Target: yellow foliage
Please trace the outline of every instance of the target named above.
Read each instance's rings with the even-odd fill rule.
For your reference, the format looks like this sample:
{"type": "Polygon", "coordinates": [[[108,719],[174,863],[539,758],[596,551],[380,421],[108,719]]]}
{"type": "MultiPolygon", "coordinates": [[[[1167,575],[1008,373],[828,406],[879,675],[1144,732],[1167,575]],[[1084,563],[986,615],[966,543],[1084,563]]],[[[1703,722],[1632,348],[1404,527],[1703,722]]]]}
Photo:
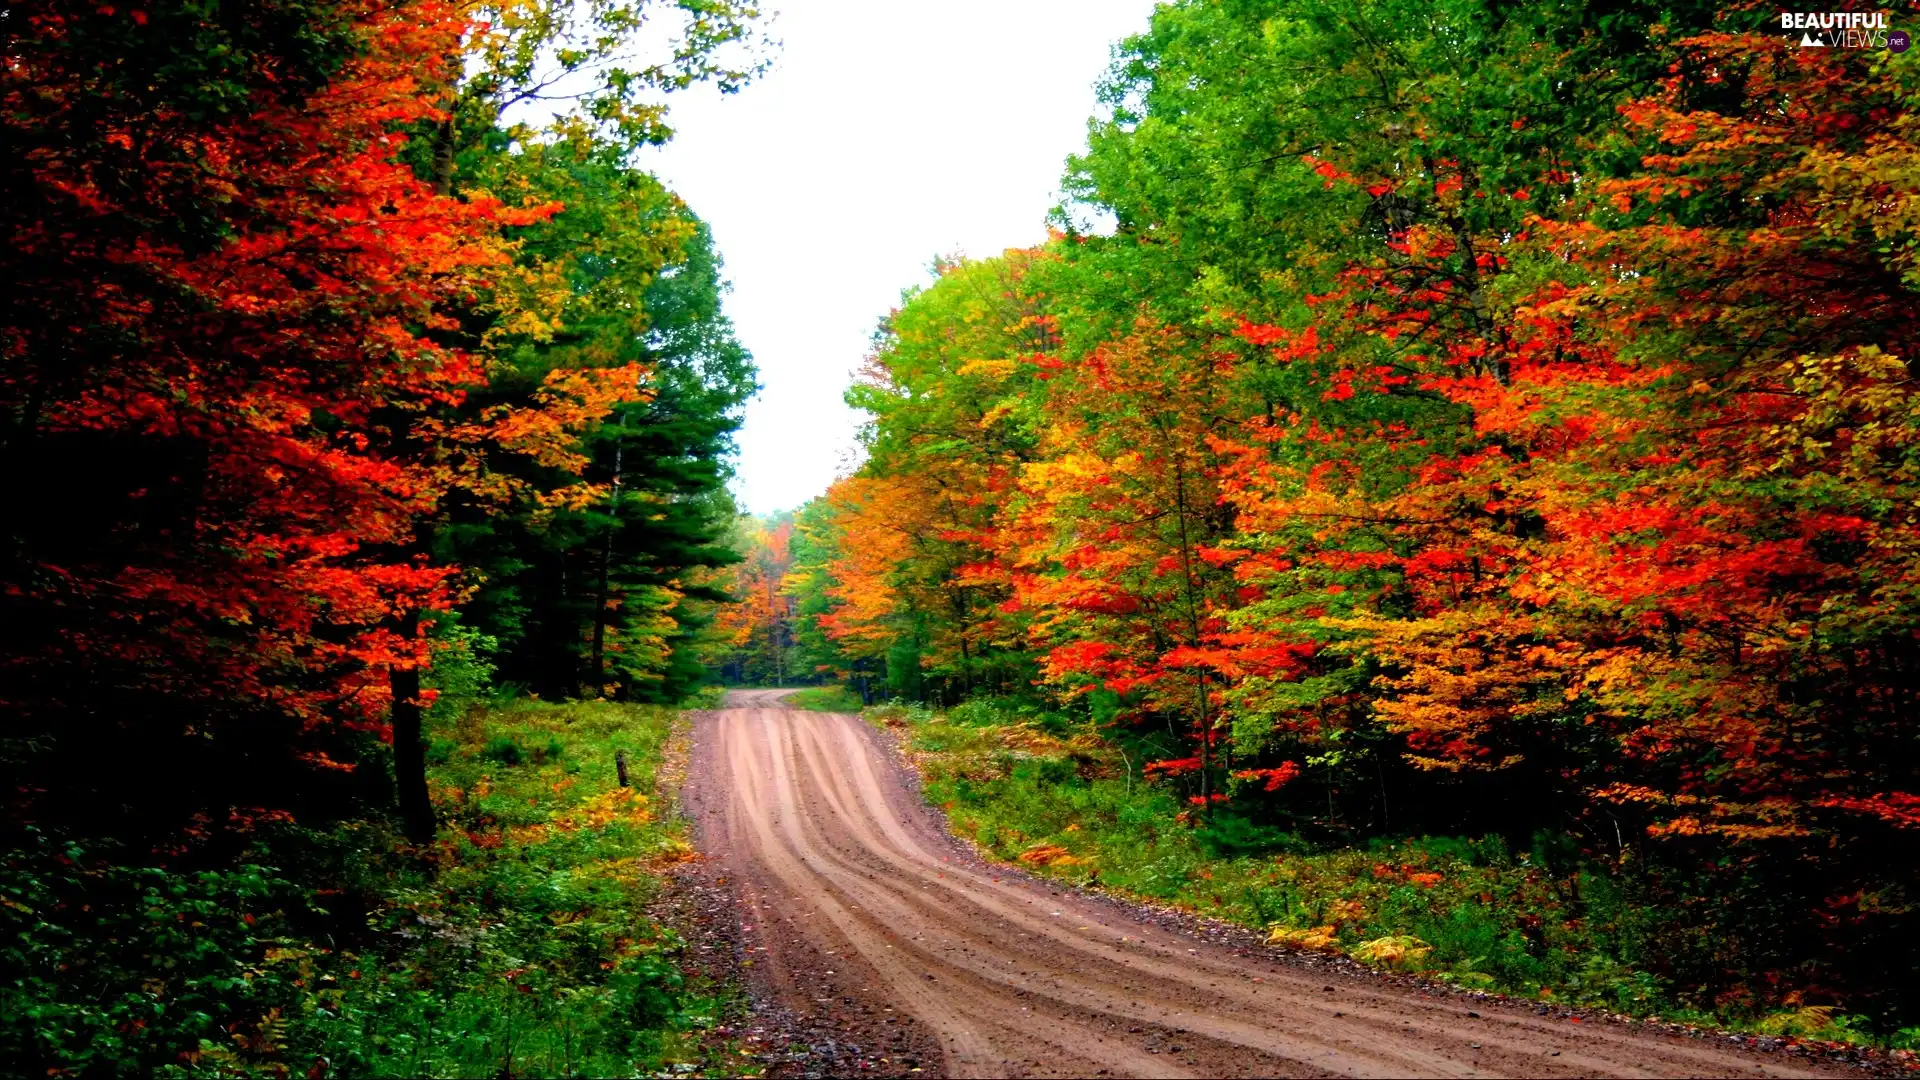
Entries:
{"type": "Polygon", "coordinates": [[[583,864],[576,873],[583,879],[611,881],[624,887],[637,888],[648,880],[640,859],[633,857],[597,860],[583,864]]]}
{"type": "Polygon", "coordinates": [[[972,376],[977,375],[998,380],[1010,376],[1017,368],[1017,362],[1007,359],[976,359],[963,362],[955,372],[959,376],[972,376]]]}
{"type": "Polygon", "coordinates": [[[999,728],[999,741],[1004,747],[1043,756],[1059,756],[1069,749],[1070,744],[1030,725],[1020,724],[999,728]]]}
{"type": "Polygon", "coordinates": [[[1785,1011],[1772,1014],[1763,1019],[1757,1029],[1764,1034],[1817,1038],[1839,1038],[1845,1034],[1845,1026],[1834,1017],[1835,1006],[1804,1006],[1791,1011],[1785,1011]]]}
{"type": "Polygon", "coordinates": [[[1018,861],[1029,865],[1040,866],[1067,866],[1084,864],[1087,860],[1074,856],[1065,847],[1041,843],[1028,848],[1017,857],[1018,861]]]}
{"type": "Polygon", "coordinates": [[[511,842],[517,845],[531,845],[541,843],[548,839],[549,827],[543,823],[523,826],[513,826],[506,829],[508,838],[511,842]]]}
{"type": "Polygon", "coordinates": [[[1361,943],[1350,952],[1351,957],[1362,962],[1392,967],[1410,967],[1422,960],[1432,951],[1432,947],[1420,939],[1409,935],[1390,935],[1361,943]]]}
{"type": "Polygon", "coordinates": [[[1336,948],[1337,943],[1332,925],[1305,929],[1277,926],[1271,928],[1267,938],[1267,944],[1315,950],[1330,950],[1336,948]]]}
{"type": "Polygon", "coordinates": [[[1361,901],[1352,899],[1340,899],[1332,902],[1328,908],[1328,917],[1336,926],[1360,921],[1366,917],[1366,907],[1361,901]]]}
{"type": "Polygon", "coordinates": [[[597,829],[604,828],[617,821],[636,826],[645,825],[652,821],[647,798],[630,788],[613,788],[565,813],[555,816],[552,822],[553,827],[567,831],[585,828],[597,829]]]}
{"type": "Polygon", "coordinates": [[[668,839],[663,845],[648,861],[649,867],[654,869],[699,858],[698,853],[691,844],[680,838],[674,837],[668,839]]]}

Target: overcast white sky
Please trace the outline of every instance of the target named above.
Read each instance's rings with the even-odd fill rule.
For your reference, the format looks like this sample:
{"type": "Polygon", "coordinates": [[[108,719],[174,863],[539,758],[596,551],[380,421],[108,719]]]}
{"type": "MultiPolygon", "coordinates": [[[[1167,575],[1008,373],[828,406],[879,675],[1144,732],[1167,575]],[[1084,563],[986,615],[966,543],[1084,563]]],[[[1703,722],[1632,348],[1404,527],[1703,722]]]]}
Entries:
{"type": "Polygon", "coordinates": [[[642,160],[710,223],[734,289],[726,305],[742,340],[757,358],[764,390],[747,410],[736,489],[746,509],[757,514],[799,506],[854,464],[856,415],[840,401],[851,373],[865,355],[876,321],[897,303],[902,288],[925,281],[934,255],[959,251],[979,257],[1041,241],[1067,156],[1082,149],[1096,81],[1108,66],[1111,44],[1146,27],[1153,0],[780,0],[772,34],[782,42],[772,72],[734,96],[701,89],[674,96],[674,142],[642,160]]]}

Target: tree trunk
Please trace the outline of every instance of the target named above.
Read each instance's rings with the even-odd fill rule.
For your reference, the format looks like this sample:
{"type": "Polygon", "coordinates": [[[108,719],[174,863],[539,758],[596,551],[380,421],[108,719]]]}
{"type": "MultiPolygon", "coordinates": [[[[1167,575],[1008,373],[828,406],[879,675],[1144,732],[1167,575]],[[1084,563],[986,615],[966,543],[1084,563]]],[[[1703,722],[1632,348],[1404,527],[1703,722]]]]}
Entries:
{"type": "MultiPolygon", "coordinates": [[[[1188,646],[1198,648],[1201,636],[1194,553],[1188,525],[1188,507],[1185,490],[1184,456],[1175,455],[1177,520],[1189,633],[1188,646]]],[[[1212,731],[1207,697],[1205,674],[1196,675],[1196,703],[1198,712],[1200,804],[1201,817],[1210,821],[1212,810],[1212,731]]]]}
{"type": "Polygon", "coordinates": [[[434,137],[432,166],[433,186],[436,194],[443,196],[451,195],[456,166],[456,131],[453,113],[457,106],[457,101],[449,101],[447,117],[437,127],[434,137]]]}
{"type": "MultiPolygon", "coordinates": [[[[395,666],[389,669],[394,769],[398,804],[405,836],[411,842],[424,845],[432,841],[437,829],[427,785],[420,668],[395,666]]],[[[400,633],[410,641],[417,640],[419,633],[419,612],[409,612],[400,619],[400,633]]]]}
{"type": "Polygon", "coordinates": [[[768,605],[768,639],[772,664],[775,670],[774,686],[784,686],[786,681],[785,668],[785,660],[782,631],[784,624],[782,614],[776,606],[777,600],[773,578],[769,575],[766,586],[768,605]]]}
{"type": "Polygon", "coordinates": [[[604,549],[596,592],[595,612],[592,626],[589,697],[603,697],[606,683],[604,661],[607,598],[611,555],[611,536],[609,535],[604,549]]]}
{"type": "Polygon", "coordinates": [[[972,661],[964,623],[962,623],[960,639],[960,649],[962,661],[961,670],[961,696],[963,700],[971,697],[973,693],[972,670],[972,661]]]}
{"type": "Polygon", "coordinates": [[[1210,821],[1214,799],[1213,774],[1216,764],[1213,754],[1214,728],[1208,697],[1207,678],[1203,671],[1196,674],[1196,706],[1199,718],[1198,731],[1200,742],[1200,792],[1202,817],[1210,821]]]}
{"type": "Polygon", "coordinates": [[[608,606],[611,559],[614,533],[619,527],[618,513],[620,504],[623,447],[616,439],[611,508],[614,522],[609,528],[603,544],[602,561],[600,568],[593,630],[591,668],[593,680],[592,690],[595,696],[603,695],[605,686],[604,649],[608,606]]]}

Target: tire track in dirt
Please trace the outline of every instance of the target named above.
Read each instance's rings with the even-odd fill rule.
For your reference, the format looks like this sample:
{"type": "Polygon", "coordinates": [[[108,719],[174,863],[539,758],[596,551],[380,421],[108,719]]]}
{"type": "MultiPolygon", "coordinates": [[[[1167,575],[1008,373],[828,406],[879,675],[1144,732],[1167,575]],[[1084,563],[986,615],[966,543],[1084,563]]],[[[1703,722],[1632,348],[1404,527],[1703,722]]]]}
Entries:
{"type": "Polygon", "coordinates": [[[874,733],[854,717],[780,708],[780,691],[736,691],[698,730],[686,798],[705,850],[721,863],[742,902],[756,980],[787,1007],[858,1032],[883,1071],[961,1076],[1835,1076],[1858,1071],[1626,1026],[1569,1024],[1520,1007],[1424,994],[1386,980],[1335,974],[1239,954],[1130,915],[1122,906],[980,862],[955,842],[874,733]]]}

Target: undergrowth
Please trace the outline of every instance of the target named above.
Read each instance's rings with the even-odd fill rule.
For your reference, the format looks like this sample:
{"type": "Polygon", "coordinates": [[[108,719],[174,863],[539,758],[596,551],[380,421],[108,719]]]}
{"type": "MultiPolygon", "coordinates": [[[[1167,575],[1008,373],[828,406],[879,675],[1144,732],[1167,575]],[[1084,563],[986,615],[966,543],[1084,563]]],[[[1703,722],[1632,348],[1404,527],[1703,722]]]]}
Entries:
{"type": "Polygon", "coordinates": [[[841,713],[859,713],[864,706],[858,694],[843,685],[834,684],[826,686],[803,688],[787,696],[786,703],[792,707],[805,710],[841,713]]]}
{"type": "Polygon", "coordinates": [[[682,709],[705,710],[717,709],[722,706],[727,688],[717,685],[708,685],[697,690],[681,703],[682,709]]]}
{"type": "MultiPolygon", "coordinates": [[[[1416,973],[1438,981],[1548,1001],[1785,1036],[1867,1042],[1860,1020],[1823,1005],[1759,1013],[1696,997],[1660,974],[1674,914],[1641,902],[1632,868],[1569,861],[1554,837],[1538,836],[1530,849],[1515,849],[1499,838],[1421,837],[1379,838],[1358,847],[1325,849],[1222,808],[1204,820],[1092,729],[1057,716],[1024,717],[975,700],[941,714],[919,706],[887,705],[865,710],[870,721],[904,729],[930,801],[944,809],[954,830],[993,856],[1076,885],[1091,885],[1263,930],[1275,946],[1340,953],[1378,968],[1416,973]]],[[[1887,1040],[1895,1049],[1920,1046],[1920,1029],[1908,1029],[1887,1040]]]]}
{"type": "Polygon", "coordinates": [[[29,831],[8,850],[0,902],[0,1061],[0,1072],[20,1075],[631,1076],[708,1067],[738,1075],[745,1059],[716,1063],[699,1036],[723,1003],[684,984],[673,960],[679,941],[646,914],[661,867],[690,854],[681,824],[648,801],[659,757],[676,715],[670,708],[599,703],[552,705],[530,702],[468,712],[441,723],[431,747],[431,787],[443,829],[431,851],[410,850],[382,820],[350,821],[322,831],[281,823],[256,830],[241,856],[216,869],[126,865],[134,858],[29,831]],[[625,750],[632,787],[618,787],[614,755],[625,750]]]}

